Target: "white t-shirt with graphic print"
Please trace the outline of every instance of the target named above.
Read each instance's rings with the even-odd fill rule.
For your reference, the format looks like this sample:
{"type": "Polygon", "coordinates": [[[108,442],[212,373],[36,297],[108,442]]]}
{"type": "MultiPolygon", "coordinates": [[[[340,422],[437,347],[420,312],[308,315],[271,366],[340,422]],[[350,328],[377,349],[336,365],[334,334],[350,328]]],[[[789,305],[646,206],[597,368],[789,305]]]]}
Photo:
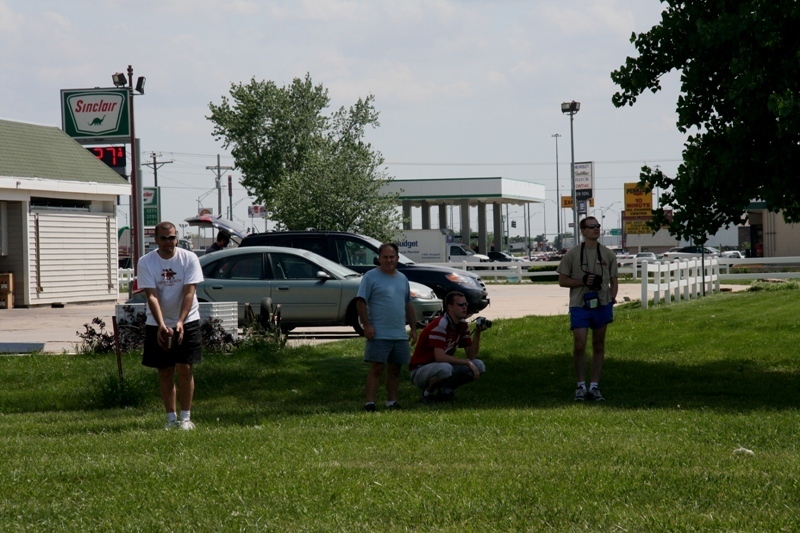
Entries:
{"type": "MultiPolygon", "coordinates": [[[[139,289],[153,288],[157,290],[158,299],[165,324],[169,327],[174,328],[179,318],[184,285],[195,285],[204,279],[197,255],[190,251],[176,247],[174,256],[169,259],[164,259],[154,250],[141,257],[138,263],[137,280],[137,285],[139,289]]],[[[200,318],[198,301],[195,295],[189,314],[184,322],[191,322],[200,318]]],[[[157,325],[148,304],[146,308],[146,324],[153,326],[157,325]]]]}

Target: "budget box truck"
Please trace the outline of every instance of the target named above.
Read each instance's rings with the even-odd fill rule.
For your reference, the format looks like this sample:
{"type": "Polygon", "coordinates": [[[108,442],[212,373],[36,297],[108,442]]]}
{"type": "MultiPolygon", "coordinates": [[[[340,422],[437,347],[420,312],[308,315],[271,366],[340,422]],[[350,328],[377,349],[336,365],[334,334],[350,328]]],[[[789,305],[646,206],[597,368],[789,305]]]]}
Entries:
{"type": "Polygon", "coordinates": [[[418,263],[431,263],[464,262],[474,263],[490,261],[489,257],[481,254],[477,254],[467,248],[463,244],[455,242],[455,235],[449,229],[418,229],[416,230],[403,230],[397,243],[401,254],[418,263]]]}

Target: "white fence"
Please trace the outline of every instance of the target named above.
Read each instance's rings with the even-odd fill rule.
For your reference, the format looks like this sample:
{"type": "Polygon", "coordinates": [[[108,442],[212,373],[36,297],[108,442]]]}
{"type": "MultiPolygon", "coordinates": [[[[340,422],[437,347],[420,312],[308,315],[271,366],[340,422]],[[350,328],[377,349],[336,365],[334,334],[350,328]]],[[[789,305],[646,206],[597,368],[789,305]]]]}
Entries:
{"type": "Polygon", "coordinates": [[[126,269],[119,268],[118,271],[118,286],[120,291],[128,290],[130,286],[134,279],[134,271],[132,268],[126,269]]]}
{"type": "MultiPolygon", "coordinates": [[[[690,260],[643,262],[636,263],[630,262],[622,263],[618,268],[618,274],[631,274],[634,280],[641,279],[642,287],[642,308],[648,308],[649,294],[653,294],[654,303],[658,304],[662,300],[667,304],[674,300],[694,298],[703,293],[703,283],[706,287],[705,292],[718,292],[720,283],[729,280],[764,279],[783,279],[800,278],[800,272],[779,272],[783,265],[800,266],[800,257],[780,257],[739,259],[710,257],[702,259],[698,257],[690,260]],[[748,273],[730,273],[731,268],[737,266],[746,267],[751,264],[759,271],[748,273]]],[[[431,265],[473,271],[484,279],[504,279],[511,283],[519,283],[526,278],[534,281],[539,277],[551,277],[558,274],[553,270],[528,272],[530,266],[545,266],[556,267],[560,262],[544,262],[536,262],[444,263],[425,263],[431,265]]],[[[118,276],[120,290],[126,290],[134,278],[132,269],[119,269],[118,276]]]]}
{"type": "Polygon", "coordinates": [[[696,298],[707,293],[719,292],[720,286],[719,262],[716,257],[703,260],[699,258],[694,258],[666,262],[643,262],[638,266],[641,270],[641,307],[647,310],[651,292],[654,305],[662,301],[666,304],[683,299],[687,300],[696,298]]]}

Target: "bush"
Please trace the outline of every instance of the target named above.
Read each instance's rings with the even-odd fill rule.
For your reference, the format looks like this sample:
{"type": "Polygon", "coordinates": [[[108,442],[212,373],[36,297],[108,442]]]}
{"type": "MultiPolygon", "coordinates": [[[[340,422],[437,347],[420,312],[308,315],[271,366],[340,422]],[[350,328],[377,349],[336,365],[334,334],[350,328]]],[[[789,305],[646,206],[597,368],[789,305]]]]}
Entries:
{"type": "Polygon", "coordinates": [[[792,290],[800,289],[800,282],[796,280],[786,280],[788,281],[772,282],[754,281],[747,289],[748,292],[770,292],[792,290]]]}
{"type": "MultiPolygon", "coordinates": [[[[118,320],[119,340],[119,348],[121,353],[125,353],[142,350],[144,344],[146,315],[142,313],[134,313],[132,308],[124,307],[125,317],[118,320]]],[[[75,332],[83,340],[78,346],[78,353],[87,354],[103,354],[115,352],[115,341],[113,332],[106,331],[106,323],[97,316],[90,324],[84,324],[85,332],[75,332]]],[[[222,319],[212,318],[201,322],[201,331],[203,342],[203,350],[213,352],[228,352],[237,346],[239,341],[234,340],[233,336],[224,329],[222,319]]]]}
{"type": "Polygon", "coordinates": [[[532,282],[551,282],[558,281],[558,274],[556,273],[557,265],[533,265],[528,268],[528,272],[554,272],[554,275],[548,275],[538,276],[530,278],[532,282]]]}

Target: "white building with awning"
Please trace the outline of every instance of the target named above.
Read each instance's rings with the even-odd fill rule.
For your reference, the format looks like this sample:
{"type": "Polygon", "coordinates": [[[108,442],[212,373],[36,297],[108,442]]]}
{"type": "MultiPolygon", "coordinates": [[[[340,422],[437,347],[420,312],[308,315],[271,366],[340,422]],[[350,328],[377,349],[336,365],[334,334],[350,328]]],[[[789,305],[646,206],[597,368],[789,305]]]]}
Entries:
{"type": "Polygon", "coordinates": [[[388,193],[398,194],[398,201],[402,206],[404,217],[407,221],[403,229],[428,229],[447,228],[447,207],[457,205],[460,209],[461,235],[462,243],[468,246],[472,229],[470,225],[470,208],[476,208],[478,225],[478,246],[480,253],[490,249],[501,250],[504,232],[502,218],[502,209],[504,205],[525,205],[545,202],[545,189],[544,185],[526,181],[501,177],[466,177],[464,178],[441,178],[394,180],[385,185],[383,190],[388,193]],[[421,228],[411,228],[412,209],[419,209],[421,213],[421,228]],[[491,230],[494,236],[492,244],[487,242],[490,229],[487,219],[487,206],[491,207],[492,215],[491,230]],[[431,211],[434,207],[436,214],[433,223],[431,219],[431,211]]]}

